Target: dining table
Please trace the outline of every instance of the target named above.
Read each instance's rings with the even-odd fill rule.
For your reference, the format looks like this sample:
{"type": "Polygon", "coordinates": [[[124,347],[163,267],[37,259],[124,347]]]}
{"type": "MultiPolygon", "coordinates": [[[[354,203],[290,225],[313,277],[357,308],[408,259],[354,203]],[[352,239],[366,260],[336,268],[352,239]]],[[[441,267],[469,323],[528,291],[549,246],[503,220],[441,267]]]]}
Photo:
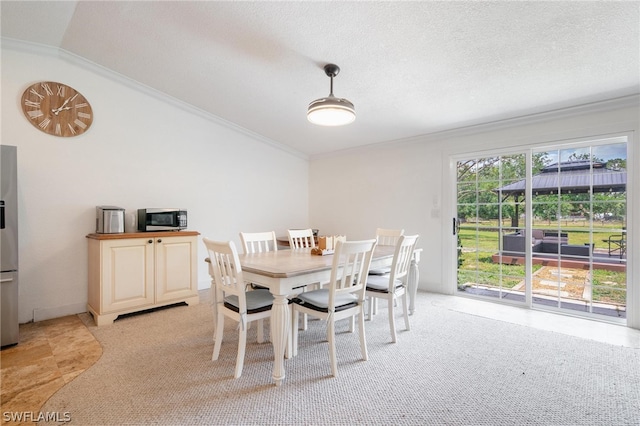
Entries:
{"type": "MultiPolygon", "coordinates": [[[[277,387],[281,385],[285,378],[284,357],[290,358],[293,353],[291,346],[291,316],[288,297],[300,293],[304,286],[315,283],[325,283],[329,281],[332,267],[333,255],[320,255],[312,254],[310,248],[301,248],[257,253],[241,254],[239,258],[245,281],[267,287],[274,297],[270,325],[271,337],[274,353],[274,361],[272,377],[277,387]]],[[[415,307],[415,297],[419,278],[418,265],[422,249],[417,248],[414,252],[407,280],[407,290],[409,301],[409,313],[413,314],[415,307]]],[[[376,246],[371,260],[371,269],[388,267],[392,264],[395,246],[376,246]]]]}

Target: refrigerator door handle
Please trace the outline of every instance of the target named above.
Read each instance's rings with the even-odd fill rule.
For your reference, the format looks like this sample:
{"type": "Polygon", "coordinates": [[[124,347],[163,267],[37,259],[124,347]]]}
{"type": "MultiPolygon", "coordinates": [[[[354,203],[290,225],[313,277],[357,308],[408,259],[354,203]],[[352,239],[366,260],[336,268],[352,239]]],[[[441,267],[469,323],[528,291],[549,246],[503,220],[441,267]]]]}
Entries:
{"type": "Polygon", "coordinates": [[[5,229],[5,204],[4,200],[0,200],[0,229],[5,229]]]}

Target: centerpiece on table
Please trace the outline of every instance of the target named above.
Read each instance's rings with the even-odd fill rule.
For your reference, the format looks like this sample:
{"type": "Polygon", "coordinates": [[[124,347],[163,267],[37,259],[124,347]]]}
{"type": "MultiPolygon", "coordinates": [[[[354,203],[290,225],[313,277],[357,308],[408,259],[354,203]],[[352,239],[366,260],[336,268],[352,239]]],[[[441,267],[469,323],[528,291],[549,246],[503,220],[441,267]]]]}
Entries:
{"type": "Polygon", "coordinates": [[[346,241],[346,236],[342,235],[338,235],[334,236],[318,236],[318,246],[312,249],[311,253],[315,255],[329,255],[334,253],[336,245],[338,241],[346,241]]]}

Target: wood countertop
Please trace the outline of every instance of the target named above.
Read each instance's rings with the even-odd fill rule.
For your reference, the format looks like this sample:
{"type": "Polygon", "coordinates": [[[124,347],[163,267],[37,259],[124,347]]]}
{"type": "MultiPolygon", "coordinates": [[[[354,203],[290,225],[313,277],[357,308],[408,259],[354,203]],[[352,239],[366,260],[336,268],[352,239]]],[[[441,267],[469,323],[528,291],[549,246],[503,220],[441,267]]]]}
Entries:
{"type": "Polygon", "coordinates": [[[168,237],[166,238],[184,236],[196,236],[201,234],[196,231],[181,230],[179,231],[164,231],[142,232],[128,233],[106,234],[93,233],[86,235],[86,238],[98,240],[128,239],[137,238],[145,238],[168,237]]]}

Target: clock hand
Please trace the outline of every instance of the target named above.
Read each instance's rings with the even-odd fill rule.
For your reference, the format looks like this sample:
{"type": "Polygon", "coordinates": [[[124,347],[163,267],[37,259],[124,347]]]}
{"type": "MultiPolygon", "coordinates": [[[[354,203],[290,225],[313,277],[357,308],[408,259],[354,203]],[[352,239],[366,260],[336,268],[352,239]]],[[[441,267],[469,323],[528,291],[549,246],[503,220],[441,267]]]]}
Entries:
{"type": "Polygon", "coordinates": [[[53,113],[57,116],[59,112],[60,112],[63,110],[67,110],[71,108],[72,107],[69,107],[65,108],[66,105],[71,101],[76,98],[78,94],[76,93],[73,97],[69,98],[68,97],[60,107],[56,109],[52,109],[52,113],[53,113]]]}
{"type": "Polygon", "coordinates": [[[72,108],[71,106],[66,106],[68,107],[61,107],[57,109],[51,111],[55,114],[57,116],[61,111],[73,109],[72,108]]]}

